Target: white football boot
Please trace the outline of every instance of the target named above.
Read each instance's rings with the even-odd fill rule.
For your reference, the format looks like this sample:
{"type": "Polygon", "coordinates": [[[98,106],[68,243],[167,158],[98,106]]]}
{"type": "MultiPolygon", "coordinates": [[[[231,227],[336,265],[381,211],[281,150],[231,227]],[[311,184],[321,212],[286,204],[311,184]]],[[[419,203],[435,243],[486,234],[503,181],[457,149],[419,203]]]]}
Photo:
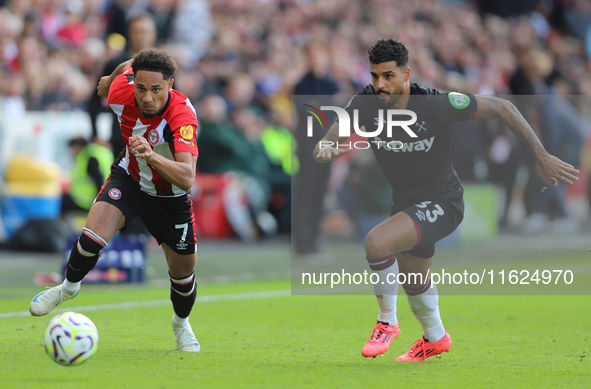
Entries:
{"type": "Polygon", "coordinates": [[[194,352],[200,352],[200,345],[193,332],[190,322],[183,326],[178,326],[173,323],[173,328],[175,336],[177,343],[177,350],[181,351],[194,352]]]}
{"type": "Polygon", "coordinates": [[[80,289],[74,292],[72,292],[64,288],[62,283],[54,287],[46,289],[46,290],[36,295],[32,300],[29,307],[30,313],[34,316],[43,316],[48,314],[56,307],[63,303],[63,302],[73,298],[77,295],[80,289]]]}

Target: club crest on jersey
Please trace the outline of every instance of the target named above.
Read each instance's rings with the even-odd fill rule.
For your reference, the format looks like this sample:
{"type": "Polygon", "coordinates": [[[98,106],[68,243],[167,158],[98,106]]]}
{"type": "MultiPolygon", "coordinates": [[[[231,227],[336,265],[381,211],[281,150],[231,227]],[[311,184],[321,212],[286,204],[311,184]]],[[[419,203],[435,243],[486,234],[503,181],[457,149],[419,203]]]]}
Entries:
{"type": "Polygon", "coordinates": [[[413,125],[416,127],[418,127],[417,133],[419,133],[424,130],[425,132],[429,130],[426,127],[426,123],[425,121],[421,121],[421,124],[418,123],[418,121],[413,125]]]}
{"type": "Polygon", "coordinates": [[[157,130],[155,129],[151,129],[148,135],[148,139],[149,143],[153,146],[155,146],[158,144],[159,140],[159,135],[157,130]]]}
{"type": "Polygon", "coordinates": [[[116,188],[113,188],[109,190],[108,194],[111,199],[116,200],[120,199],[122,195],[120,190],[116,188]]]}
{"type": "Polygon", "coordinates": [[[180,133],[182,137],[183,138],[187,140],[192,140],[194,134],[192,125],[186,125],[188,126],[184,126],[180,127],[180,133]]]}

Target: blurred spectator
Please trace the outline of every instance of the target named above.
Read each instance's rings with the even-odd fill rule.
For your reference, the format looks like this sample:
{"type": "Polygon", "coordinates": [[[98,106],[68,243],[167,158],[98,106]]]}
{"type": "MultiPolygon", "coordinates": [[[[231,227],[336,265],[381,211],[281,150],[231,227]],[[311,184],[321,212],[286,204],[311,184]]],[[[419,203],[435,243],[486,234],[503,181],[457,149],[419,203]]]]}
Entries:
{"type": "Polygon", "coordinates": [[[170,34],[169,38],[171,43],[176,44],[181,44],[184,51],[184,56],[183,60],[179,62],[179,66],[184,69],[192,69],[207,51],[209,41],[214,32],[209,3],[205,0],[176,0],[174,12],[171,18],[170,34]]]}
{"type": "MultiPolygon", "coordinates": [[[[292,226],[293,247],[297,255],[312,255],[318,253],[318,239],[320,235],[320,225],[323,215],[323,200],[326,193],[330,172],[331,163],[319,164],[313,159],[312,152],[317,143],[324,137],[327,128],[322,132],[316,127],[312,137],[307,136],[306,126],[304,117],[300,115],[297,120],[297,126],[295,130],[295,137],[297,145],[297,154],[300,165],[299,170],[294,177],[294,195],[293,202],[294,208],[292,226]]],[[[318,41],[310,41],[306,47],[307,74],[295,85],[293,95],[319,95],[320,101],[328,101],[322,96],[335,95],[339,90],[336,83],[329,74],[330,59],[327,46],[318,41]]],[[[318,106],[324,105],[309,101],[309,103],[318,106]]]]}
{"type": "Polygon", "coordinates": [[[71,173],[69,191],[62,194],[61,211],[62,216],[71,211],[79,211],[88,212],[96,196],[105,182],[110,173],[110,169],[114,159],[112,154],[108,148],[95,143],[89,144],[85,138],[81,137],[77,137],[71,139],[68,143],[69,148],[75,161],[73,169],[71,173]]]}
{"type": "Polygon", "coordinates": [[[26,109],[25,102],[23,98],[23,95],[26,88],[26,83],[24,77],[19,74],[18,75],[0,81],[5,84],[5,89],[4,96],[0,96],[0,112],[4,113],[8,118],[13,119],[21,117],[25,114],[26,109]]]}
{"type": "Polygon", "coordinates": [[[257,226],[266,234],[274,233],[277,228],[277,223],[267,210],[271,193],[271,186],[267,180],[267,176],[271,164],[260,138],[262,126],[255,114],[247,108],[242,108],[234,113],[231,122],[227,118],[225,101],[219,96],[211,95],[204,100],[201,107],[198,141],[200,153],[198,164],[198,172],[210,174],[235,173],[233,181],[225,197],[234,199],[247,198],[247,208],[239,201],[225,203],[226,211],[229,220],[237,234],[244,240],[251,240],[257,237],[257,226]]]}
{"type": "Polygon", "coordinates": [[[108,36],[115,34],[125,36],[128,31],[127,16],[127,10],[134,1],[132,0],[113,0],[108,2],[107,6],[105,8],[104,17],[106,26],[105,27],[105,35],[108,36]]]}
{"type": "Polygon", "coordinates": [[[273,110],[271,116],[273,122],[268,124],[261,132],[261,141],[271,162],[269,171],[266,176],[266,178],[271,188],[271,197],[269,203],[269,210],[276,219],[278,223],[278,232],[287,233],[291,232],[291,206],[292,202],[291,189],[291,178],[299,169],[299,161],[295,153],[296,145],[292,135],[288,128],[291,128],[290,116],[282,115],[280,112],[273,110]]]}
{"type": "MultiPolygon", "coordinates": [[[[549,153],[576,167],[580,165],[580,156],[584,141],[580,116],[576,109],[566,98],[570,94],[570,89],[560,75],[555,75],[551,82],[552,87],[547,88],[548,96],[544,96],[539,105],[540,120],[545,147],[549,153]]],[[[565,200],[566,186],[560,182],[557,187],[549,186],[541,193],[535,196],[534,212],[528,218],[524,226],[524,231],[530,233],[544,230],[551,219],[552,221],[550,226],[553,233],[572,233],[578,228],[578,220],[568,213],[565,200]]],[[[540,180],[540,185],[546,185],[542,177],[536,176],[536,180],[540,180]]]]}
{"type": "MultiPolygon", "coordinates": [[[[527,94],[546,95],[541,98],[528,97],[520,99],[523,111],[537,131],[548,152],[578,167],[580,154],[584,141],[578,111],[562,96],[572,94],[568,83],[561,77],[556,69],[557,64],[543,49],[531,48],[521,53],[520,67],[512,78],[512,88],[516,94],[527,94]]],[[[527,154],[521,153],[528,156],[524,161],[529,173],[529,178],[525,188],[524,203],[528,216],[521,230],[525,233],[533,233],[544,231],[553,217],[551,228],[554,232],[572,233],[578,226],[576,219],[568,214],[565,201],[565,186],[561,184],[556,187],[549,186],[541,176],[532,158],[527,154]]]]}
{"type": "Polygon", "coordinates": [[[256,86],[251,76],[247,74],[238,74],[229,79],[227,87],[225,89],[226,101],[228,106],[227,109],[230,114],[250,106],[253,102],[256,91],[256,86]]]}
{"type": "Polygon", "coordinates": [[[509,226],[509,210],[515,186],[518,169],[520,165],[521,156],[524,151],[521,147],[521,143],[509,129],[500,121],[485,121],[489,126],[487,130],[488,149],[486,155],[486,160],[488,171],[487,180],[491,183],[499,185],[502,190],[501,212],[499,223],[499,229],[504,232],[509,226]]]}
{"type": "Polygon", "coordinates": [[[80,0],[67,0],[65,7],[65,18],[63,26],[58,31],[56,37],[59,43],[73,48],[78,49],[82,47],[88,35],[85,23],[84,22],[82,16],[84,9],[84,3],[80,0]]]}
{"type": "Polygon", "coordinates": [[[571,33],[578,38],[585,39],[588,32],[591,27],[591,2],[584,0],[573,0],[570,7],[567,8],[564,16],[567,25],[571,33]]]}
{"type": "Polygon", "coordinates": [[[269,161],[260,157],[260,149],[257,149],[257,139],[260,139],[260,134],[256,134],[256,129],[254,135],[247,132],[251,126],[249,112],[243,110],[236,112],[234,122],[244,129],[241,130],[227,118],[227,104],[220,96],[214,95],[205,98],[201,105],[198,143],[200,150],[200,154],[198,162],[198,168],[200,172],[212,174],[229,171],[241,172],[257,176],[265,172],[269,161]]]}

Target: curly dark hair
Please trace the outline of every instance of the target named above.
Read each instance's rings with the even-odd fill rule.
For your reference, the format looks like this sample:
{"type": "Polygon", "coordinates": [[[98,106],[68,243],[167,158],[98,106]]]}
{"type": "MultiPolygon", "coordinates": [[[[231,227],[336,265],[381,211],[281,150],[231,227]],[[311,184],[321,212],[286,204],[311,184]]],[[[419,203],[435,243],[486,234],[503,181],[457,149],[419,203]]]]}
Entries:
{"type": "Polygon", "coordinates": [[[371,64],[377,64],[385,62],[395,61],[399,67],[408,66],[409,54],[408,50],[403,43],[393,38],[382,38],[368,50],[369,56],[369,60],[371,64]]]}
{"type": "Polygon", "coordinates": [[[132,69],[134,74],[141,70],[159,72],[163,75],[163,80],[170,80],[177,69],[177,65],[170,55],[164,51],[156,49],[146,49],[137,53],[133,56],[132,69]]]}

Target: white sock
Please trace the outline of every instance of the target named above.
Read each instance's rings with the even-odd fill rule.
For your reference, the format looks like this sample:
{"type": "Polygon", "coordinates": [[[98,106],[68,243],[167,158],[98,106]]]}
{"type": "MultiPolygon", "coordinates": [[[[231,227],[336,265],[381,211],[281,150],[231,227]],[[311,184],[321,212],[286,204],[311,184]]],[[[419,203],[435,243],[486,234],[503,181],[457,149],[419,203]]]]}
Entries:
{"type": "Polygon", "coordinates": [[[81,284],[80,280],[79,282],[71,282],[66,279],[65,279],[62,285],[67,290],[71,292],[75,292],[79,290],[81,284]]]}
{"type": "Polygon", "coordinates": [[[180,318],[176,313],[173,313],[172,322],[175,325],[181,327],[186,326],[189,322],[189,317],[184,318],[180,318]]]}
{"type": "Polygon", "coordinates": [[[378,321],[385,322],[393,326],[398,322],[396,312],[398,283],[390,283],[387,281],[396,281],[399,271],[398,263],[394,255],[381,258],[373,259],[367,258],[369,264],[374,273],[379,274],[379,282],[373,285],[374,291],[379,307],[378,321]]]}
{"type": "Polygon", "coordinates": [[[396,309],[397,295],[376,295],[377,300],[379,307],[378,321],[387,323],[390,325],[394,325],[398,322],[397,318],[396,309]]]}
{"type": "Polygon", "coordinates": [[[434,283],[432,288],[430,277],[424,287],[419,290],[415,290],[405,289],[407,293],[407,298],[411,309],[423,328],[424,336],[430,342],[435,342],[443,338],[446,332],[442,324],[438,306],[438,290],[434,283]]]}

